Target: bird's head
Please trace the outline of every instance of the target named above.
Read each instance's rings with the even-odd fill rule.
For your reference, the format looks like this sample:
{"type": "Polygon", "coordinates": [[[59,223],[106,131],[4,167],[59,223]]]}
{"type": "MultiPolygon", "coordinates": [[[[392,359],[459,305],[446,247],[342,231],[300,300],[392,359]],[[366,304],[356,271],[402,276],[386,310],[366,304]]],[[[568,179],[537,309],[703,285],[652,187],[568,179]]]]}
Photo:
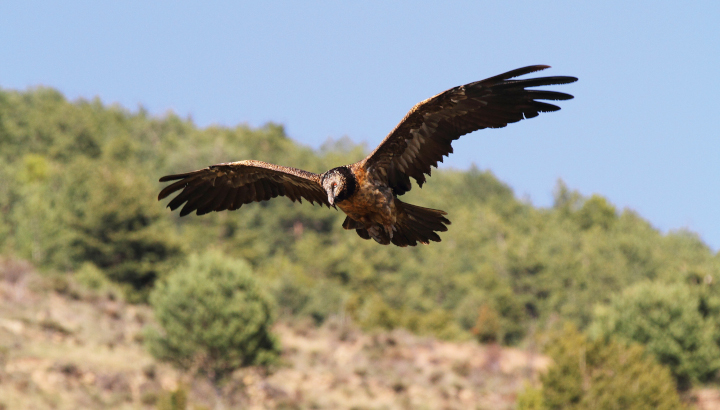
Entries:
{"type": "Polygon", "coordinates": [[[328,202],[332,205],[341,202],[349,197],[354,193],[356,186],[356,179],[350,170],[346,167],[338,167],[328,171],[322,175],[321,184],[328,195],[328,202]]]}

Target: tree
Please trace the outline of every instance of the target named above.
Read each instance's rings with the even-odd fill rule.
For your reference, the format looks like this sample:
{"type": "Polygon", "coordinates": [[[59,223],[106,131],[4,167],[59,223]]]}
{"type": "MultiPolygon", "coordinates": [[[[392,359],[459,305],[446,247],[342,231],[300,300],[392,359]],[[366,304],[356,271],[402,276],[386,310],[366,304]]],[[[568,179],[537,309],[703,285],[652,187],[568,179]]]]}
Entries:
{"type": "Polygon", "coordinates": [[[244,366],[269,365],[279,356],[279,343],[270,330],[274,316],[274,307],[272,301],[258,286],[249,267],[244,261],[230,259],[217,252],[210,251],[201,255],[191,255],[187,264],[176,271],[156,287],[149,298],[163,332],[149,331],[148,344],[150,352],[157,358],[171,363],[183,370],[207,377],[219,393],[219,387],[234,371],[244,366]]]}
{"type": "Polygon", "coordinates": [[[498,313],[488,304],[484,302],[479,309],[476,323],[472,330],[472,332],[481,343],[493,343],[497,342],[500,331],[500,319],[498,313]]]}
{"type": "Polygon", "coordinates": [[[712,316],[706,319],[702,313],[700,299],[687,285],[680,283],[671,285],[649,282],[641,282],[628,288],[619,295],[613,298],[608,307],[598,307],[593,331],[605,337],[613,335],[624,340],[645,344],[647,350],[656,356],[659,362],[668,365],[681,388],[688,388],[694,381],[706,382],[715,376],[720,367],[720,349],[715,339],[716,326],[712,316]]]}
{"type": "Polygon", "coordinates": [[[560,410],[591,409],[606,410],[621,409],[627,410],[660,409],[674,410],[683,408],[670,373],[668,369],[656,363],[651,356],[646,354],[642,346],[636,344],[628,346],[610,339],[589,340],[572,325],[567,325],[563,330],[554,336],[549,344],[548,352],[555,362],[541,378],[541,399],[536,389],[528,388],[519,398],[520,408],[525,410],[534,409],[560,410]]]}
{"type": "Polygon", "coordinates": [[[585,230],[595,226],[599,226],[603,229],[609,229],[617,218],[615,208],[604,198],[598,195],[594,195],[587,199],[577,213],[576,218],[581,229],[585,230]]]}
{"type": "Polygon", "coordinates": [[[72,230],[72,235],[67,244],[69,254],[78,262],[90,261],[103,270],[110,279],[125,286],[126,293],[132,301],[145,300],[155,281],[167,272],[183,252],[167,221],[161,219],[162,208],[154,201],[155,190],[145,178],[121,168],[87,161],[79,161],[69,168],[63,194],[66,212],[66,223],[72,230]]]}

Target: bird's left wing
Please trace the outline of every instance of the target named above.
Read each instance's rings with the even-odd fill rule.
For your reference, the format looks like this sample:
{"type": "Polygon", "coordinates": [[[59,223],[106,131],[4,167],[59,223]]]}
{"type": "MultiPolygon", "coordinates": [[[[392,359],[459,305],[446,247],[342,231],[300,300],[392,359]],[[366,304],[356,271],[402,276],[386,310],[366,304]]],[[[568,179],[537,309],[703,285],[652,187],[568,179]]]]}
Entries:
{"type": "Polygon", "coordinates": [[[231,210],[238,209],[244,204],[266,200],[279,196],[285,196],[293,201],[305,199],[313,203],[317,202],[328,207],[327,195],[319,183],[320,175],[298,169],[276,165],[254,160],[225,163],[210,166],[204,169],[182,174],[170,175],[160,178],[160,182],[177,181],[166,187],[158,194],[158,201],[177,191],[182,191],[168,203],[168,207],[174,210],[185,204],[180,213],[182,217],[196,210],[198,216],[214,211],[231,210]]]}
{"type": "Polygon", "coordinates": [[[384,179],[398,196],[411,189],[410,176],[421,186],[425,181],[425,174],[430,175],[431,167],[442,161],[443,157],[453,152],[451,143],[462,135],[484,128],[500,128],[523,119],[537,116],[539,112],[558,111],[560,107],[536,100],[568,100],[574,96],[554,91],[526,90],[526,87],[571,83],[578,80],[574,77],[559,76],[514,80],[510,78],[549,68],[549,66],[537,65],[517,69],[483,80],[450,89],[417,104],[371,154],[360,163],[371,175],[384,179]]]}

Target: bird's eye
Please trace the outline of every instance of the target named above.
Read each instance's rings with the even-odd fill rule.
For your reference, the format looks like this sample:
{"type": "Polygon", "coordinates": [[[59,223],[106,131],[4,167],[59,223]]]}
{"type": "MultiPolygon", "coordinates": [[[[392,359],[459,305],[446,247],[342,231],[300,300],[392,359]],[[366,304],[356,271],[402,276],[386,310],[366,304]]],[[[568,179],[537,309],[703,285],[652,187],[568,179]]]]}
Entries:
{"type": "Polygon", "coordinates": [[[336,188],[337,184],[338,183],[333,183],[332,186],[332,188],[336,188]]]}

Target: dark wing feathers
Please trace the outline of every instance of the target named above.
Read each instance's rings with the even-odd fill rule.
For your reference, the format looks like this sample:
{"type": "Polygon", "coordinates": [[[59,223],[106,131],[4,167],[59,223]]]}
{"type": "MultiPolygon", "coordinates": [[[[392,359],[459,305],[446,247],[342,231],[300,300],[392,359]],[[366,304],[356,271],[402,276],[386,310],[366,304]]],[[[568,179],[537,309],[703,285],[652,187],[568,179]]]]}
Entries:
{"type": "Polygon", "coordinates": [[[425,174],[430,175],[431,168],[452,152],[451,142],[463,135],[484,128],[501,128],[510,123],[537,116],[541,112],[558,111],[558,106],[536,100],[562,100],[573,99],[572,95],[553,91],[525,90],[530,87],[571,83],[578,80],[574,77],[558,76],[516,80],[508,79],[545,69],[550,66],[539,65],[521,68],[480,81],[452,88],[417,104],[371,154],[359,164],[377,177],[385,178],[397,196],[411,190],[410,176],[421,186],[425,181],[425,174]]]}
{"type": "Polygon", "coordinates": [[[158,195],[158,201],[177,191],[182,191],[167,204],[172,211],[184,205],[179,216],[187,215],[195,210],[199,216],[213,211],[234,210],[245,204],[267,200],[279,196],[285,196],[294,201],[305,199],[314,204],[316,202],[329,207],[326,194],[319,182],[320,175],[293,168],[271,164],[260,161],[250,160],[213,165],[207,168],[186,173],[161,177],[159,182],[176,181],[164,188],[158,195]]]}

